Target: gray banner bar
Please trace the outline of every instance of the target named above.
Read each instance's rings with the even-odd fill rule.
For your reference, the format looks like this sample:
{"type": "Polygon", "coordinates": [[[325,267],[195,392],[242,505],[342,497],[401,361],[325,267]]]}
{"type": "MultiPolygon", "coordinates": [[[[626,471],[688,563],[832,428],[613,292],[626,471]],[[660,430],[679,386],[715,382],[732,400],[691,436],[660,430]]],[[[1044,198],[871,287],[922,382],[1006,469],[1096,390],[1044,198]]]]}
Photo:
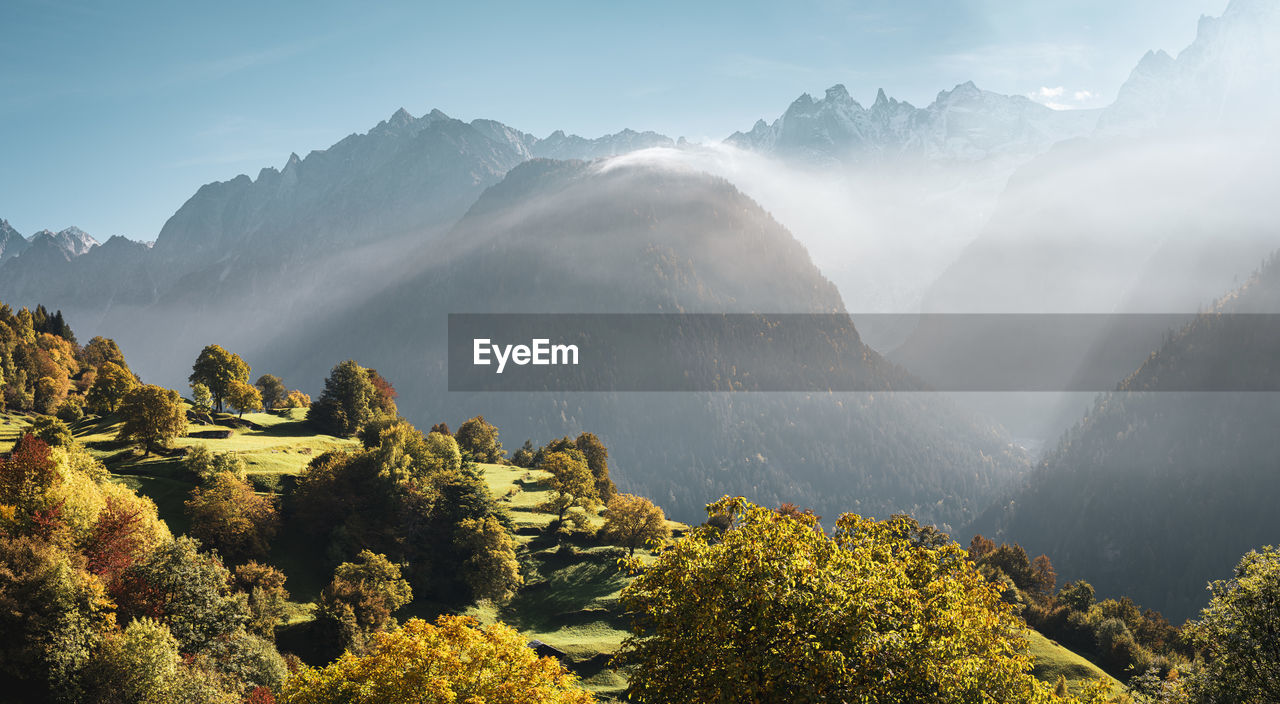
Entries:
{"type": "Polygon", "coordinates": [[[1180,373],[1144,379],[1141,389],[1167,391],[1280,391],[1280,314],[1195,315],[1191,314],[1122,315],[818,314],[450,314],[448,320],[448,378],[450,391],[886,391],[1110,391],[1142,365],[1174,333],[1190,323],[1212,325],[1214,345],[1175,365],[1180,373]],[[857,333],[858,328],[898,331],[903,343],[884,357],[867,353],[857,333]]]}

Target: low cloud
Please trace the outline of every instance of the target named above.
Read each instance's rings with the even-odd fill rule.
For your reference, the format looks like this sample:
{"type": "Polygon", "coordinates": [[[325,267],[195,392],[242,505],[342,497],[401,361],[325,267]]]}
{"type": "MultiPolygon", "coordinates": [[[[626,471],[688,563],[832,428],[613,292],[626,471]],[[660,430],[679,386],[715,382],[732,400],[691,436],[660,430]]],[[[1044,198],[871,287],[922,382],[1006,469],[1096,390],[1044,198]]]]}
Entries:
{"type": "Polygon", "coordinates": [[[1089,89],[1069,90],[1064,86],[1053,87],[1043,86],[1026,96],[1032,100],[1055,110],[1067,110],[1094,107],[1093,103],[1100,97],[1089,89]]]}

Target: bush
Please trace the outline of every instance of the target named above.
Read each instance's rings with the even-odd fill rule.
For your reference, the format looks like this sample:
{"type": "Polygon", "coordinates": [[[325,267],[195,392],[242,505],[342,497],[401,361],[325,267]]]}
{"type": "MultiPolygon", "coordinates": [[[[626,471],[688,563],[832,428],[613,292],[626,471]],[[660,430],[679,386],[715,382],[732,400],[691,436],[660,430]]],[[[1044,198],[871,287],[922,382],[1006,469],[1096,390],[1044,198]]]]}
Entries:
{"type": "Polygon", "coordinates": [[[55,414],[59,419],[67,423],[73,423],[80,420],[84,415],[83,409],[79,401],[72,398],[68,398],[61,403],[58,407],[55,414]]]}

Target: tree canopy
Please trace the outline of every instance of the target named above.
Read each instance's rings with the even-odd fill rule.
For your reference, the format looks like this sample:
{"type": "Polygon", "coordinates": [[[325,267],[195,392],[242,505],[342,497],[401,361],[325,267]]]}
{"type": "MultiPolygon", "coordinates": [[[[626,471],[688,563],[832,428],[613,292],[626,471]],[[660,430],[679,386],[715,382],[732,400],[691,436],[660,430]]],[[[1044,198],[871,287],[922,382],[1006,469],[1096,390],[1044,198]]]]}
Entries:
{"type": "Polygon", "coordinates": [[[487,704],[587,704],[595,700],[557,660],[537,656],[520,633],[501,623],[482,628],[469,617],[443,615],[433,624],[412,618],[400,629],[375,635],[364,654],[346,653],[333,663],[322,669],[304,668],[286,683],[280,704],[387,704],[414,702],[425,704],[480,702],[487,704]]]}
{"type": "Polygon", "coordinates": [[[1194,690],[1207,701],[1252,704],[1280,701],[1280,549],[1267,545],[1259,550],[1249,552],[1240,560],[1231,579],[1213,582],[1209,587],[1213,596],[1209,605],[1190,626],[1190,635],[1200,648],[1205,660],[1201,668],[1192,679],[1194,690]]]}
{"type": "Polygon", "coordinates": [[[204,384],[213,395],[217,409],[223,411],[223,402],[231,392],[233,382],[248,383],[250,368],[243,359],[218,345],[214,344],[204,347],[194,364],[192,373],[189,377],[189,382],[204,384]]]}
{"type": "Polygon", "coordinates": [[[132,442],[142,447],[145,455],[149,455],[158,447],[187,432],[187,421],[178,392],[153,385],[145,385],[130,391],[124,398],[118,413],[125,419],[118,433],[119,440],[132,442]]]}
{"type": "Polygon", "coordinates": [[[703,525],[663,550],[655,564],[629,563],[638,576],[623,592],[622,600],[634,617],[633,634],[624,644],[620,658],[630,674],[629,702],[830,702],[834,701],[1049,702],[1051,689],[1030,675],[1031,662],[1024,652],[1026,628],[954,543],[934,545],[917,542],[918,527],[898,517],[880,522],[844,513],[828,536],[813,516],[783,514],[728,496],[708,507],[709,515],[725,516],[726,529],[703,525]]]}

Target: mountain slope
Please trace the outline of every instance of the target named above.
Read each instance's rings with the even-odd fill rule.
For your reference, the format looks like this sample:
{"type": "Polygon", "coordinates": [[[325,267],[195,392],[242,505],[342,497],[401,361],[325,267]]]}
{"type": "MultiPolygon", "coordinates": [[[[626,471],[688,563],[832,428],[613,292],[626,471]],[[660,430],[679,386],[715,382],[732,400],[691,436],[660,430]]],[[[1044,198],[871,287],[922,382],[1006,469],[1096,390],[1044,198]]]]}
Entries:
{"type": "MultiPolygon", "coordinates": [[[[446,392],[443,345],[447,312],[842,312],[841,298],[787,231],[727,182],[703,175],[647,167],[535,161],[521,165],[481,197],[466,217],[437,245],[424,247],[417,258],[422,271],[363,304],[333,316],[333,322],[264,352],[261,357],[294,379],[317,379],[337,360],[352,357],[376,368],[401,389],[401,411],[420,426],[479,412],[503,428],[505,442],[513,447],[528,436],[540,441],[589,427],[609,445],[619,483],[655,497],[677,517],[696,518],[705,502],[726,493],[743,494],[767,503],[797,502],[830,516],[846,509],[880,516],[910,510],[924,519],[956,524],[1021,470],[1023,458],[996,429],[931,396],[917,394],[693,393],[462,394],[446,392]]],[[[839,349],[854,350],[861,372],[892,386],[906,379],[862,345],[851,325],[826,331],[839,349]]]]}
{"type": "Polygon", "coordinates": [[[1087,416],[1067,433],[1021,490],[982,516],[970,530],[1022,543],[1030,552],[1050,554],[1061,579],[1085,578],[1104,595],[1126,595],[1177,620],[1189,617],[1208,600],[1203,589],[1209,580],[1227,578],[1241,553],[1280,540],[1276,527],[1274,498],[1280,490],[1275,464],[1280,448],[1274,421],[1280,417],[1280,393],[1174,393],[1162,389],[1193,381],[1212,380],[1218,389],[1249,383],[1274,387],[1280,381],[1274,362],[1280,331],[1255,319],[1222,317],[1223,313],[1280,312],[1280,259],[1273,257],[1245,285],[1173,335],[1113,393],[1100,396],[1087,416]]]}
{"type": "Polygon", "coordinates": [[[17,256],[29,246],[29,242],[9,224],[8,220],[0,220],[0,264],[9,259],[17,256]]]}

